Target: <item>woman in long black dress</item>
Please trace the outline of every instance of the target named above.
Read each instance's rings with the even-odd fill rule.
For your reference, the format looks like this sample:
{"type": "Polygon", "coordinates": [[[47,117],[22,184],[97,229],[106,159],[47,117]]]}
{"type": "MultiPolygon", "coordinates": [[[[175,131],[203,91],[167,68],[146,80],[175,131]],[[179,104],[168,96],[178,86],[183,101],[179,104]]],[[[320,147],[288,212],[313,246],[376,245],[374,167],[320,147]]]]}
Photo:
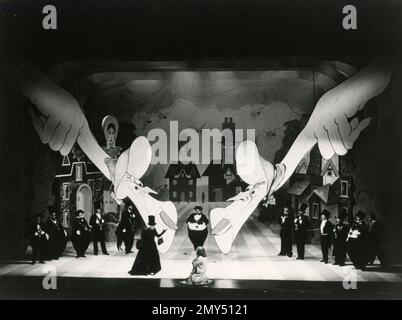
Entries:
{"type": "Polygon", "coordinates": [[[163,230],[159,235],[154,226],[156,225],[154,216],[149,216],[148,228],[143,230],[141,236],[140,245],[137,244],[138,252],[131,270],[128,273],[131,275],[153,275],[161,270],[160,258],[155,241],[155,237],[160,238],[167,230],[163,230]]]}

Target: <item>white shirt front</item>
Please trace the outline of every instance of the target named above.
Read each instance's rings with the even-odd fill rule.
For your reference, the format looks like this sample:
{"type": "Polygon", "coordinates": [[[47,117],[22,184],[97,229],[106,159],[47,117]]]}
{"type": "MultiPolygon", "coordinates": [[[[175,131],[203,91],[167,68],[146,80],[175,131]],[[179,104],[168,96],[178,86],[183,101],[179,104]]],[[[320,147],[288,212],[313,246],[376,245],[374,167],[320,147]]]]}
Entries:
{"type": "Polygon", "coordinates": [[[321,223],[320,227],[321,233],[322,234],[324,234],[324,228],[327,220],[323,220],[321,223]]]}

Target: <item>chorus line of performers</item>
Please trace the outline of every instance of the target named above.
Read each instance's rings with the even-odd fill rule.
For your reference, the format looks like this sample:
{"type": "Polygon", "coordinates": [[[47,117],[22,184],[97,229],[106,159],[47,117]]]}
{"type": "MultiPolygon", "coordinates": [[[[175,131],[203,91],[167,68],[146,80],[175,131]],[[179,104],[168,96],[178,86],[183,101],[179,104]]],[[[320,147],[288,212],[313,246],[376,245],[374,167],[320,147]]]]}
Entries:
{"type": "MultiPolygon", "coordinates": [[[[42,263],[46,260],[58,259],[65,250],[67,242],[67,232],[56,218],[55,207],[50,205],[48,209],[50,213],[46,222],[42,224],[40,216],[36,216],[32,225],[28,228],[27,236],[30,240],[32,251],[32,263],[34,264],[38,261],[42,263]]],[[[82,210],[77,210],[71,224],[71,239],[77,258],[84,258],[92,239],[93,245],[94,255],[98,255],[98,243],[104,255],[109,255],[106,248],[105,241],[105,222],[99,206],[88,222],[85,218],[85,212],[82,210]]],[[[162,233],[158,234],[155,228],[155,216],[149,216],[149,220],[146,228],[142,230],[141,239],[137,241],[136,246],[138,250],[132,269],[128,272],[133,275],[141,275],[154,274],[160,271],[161,267],[158,250],[155,241],[156,237],[159,244],[162,240],[165,229],[162,233]]],[[[117,246],[118,252],[122,250],[123,243],[126,255],[132,253],[136,228],[136,211],[133,203],[127,203],[123,212],[119,223],[116,229],[117,246]]],[[[207,226],[209,222],[207,218],[202,212],[202,207],[196,206],[187,219],[188,235],[195,251],[203,246],[208,234],[208,230],[207,226]]]]}
{"type": "MultiPolygon", "coordinates": [[[[364,270],[368,264],[373,264],[376,258],[378,258],[382,268],[386,267],[385,249],[386,235],[384,227],[374,214],[371,215],[370,227],[365,221],[366,215],[359,210],[356,214],[354,222],[350,225],[345,222],[346,216],[338,215],[335,219],[335,226],[329,221],[330,213],[328,210],[324,209],[321,214],[321,222],[319,228],[322,256],[321,262],[327,264],[329,261],[329,252],[331,247],[333,247],[332,254],[334,258],[334,265],[344,266],[348,255],[356,269],[364,270]]],[[[305,256],[305,246],[310,228],[309,218],[305,214],[307,207],[306,203],[302,203],[294,217],[289,206],[285,206],[279,220],[280,227],[281,249],[278,255],[292,257],[293,238],[294,238],[297,250],[297,260],[304,260],[305,256]]]]}
{"type": "MultiPolygon", "coordinates": [[[[376,257],[380,260],[381,266],[386,268],[386,261],[384,251],[386,237],[383,224],[372,214],[370,226],[365,223],[365,214],[359,211],[356,215],[355,220],[351,226],[345,222],[345,216],[340,215],[335,218],[335,226],[329,220],[330,214],[325,208],[321,215],[321,222],[319,228],[322,256],[321,262],[329,263],[329,248],[333,247],[332,253],[335,265],[344,266],[348,255],[356,268],[364,270],[368,264],[373,264],[376,257]]],[[[32,263],[39,261],[58,259],[66,248],[67,240],[67,234],[56,218],[55,208],[52,206],[48,208],[50,213],[49,217],[45,223],[41,222],[40,216],[36,217],[28,232],[32,248],[32,263]]],[[[285,206],[279,220],[280,227],[281,249],[278,255],[292,257],[293,238],[297,249],[297,260],[305,260],[305,246],[310,228],[310,222],[306,214],[307,205],[302,203],[294,217],[289,206],[285,206]]],[[[105,243],[105,221],[98,206],[88,223],[85,218],[84,211],[78,210],[72,222],[71,239],[78,258],[84,257],[92,239],[94,254],[98,256],[98,242],[104,255],[108,255],[105,243]]],[[[156,243],[162,243],[165,230],[160,233],[156,231],[155,216],[150,216],[146,228],[142,230],[141,239],[136,242],[137,254],[132,268],[128,273],[132,275],[154,275],[162,269],[156,243]]],[[[123,242],[126,254],[132,253],[136,228],[136,211],[132,203],[128,203],[119,223],[116,229],[117,247],[120,252],[123,242]]],[[[188,236],[196,252],[202,248],[208,235],[208,219],[202,212],[202,207],[196,206],[187,219],[188,236]]]]}

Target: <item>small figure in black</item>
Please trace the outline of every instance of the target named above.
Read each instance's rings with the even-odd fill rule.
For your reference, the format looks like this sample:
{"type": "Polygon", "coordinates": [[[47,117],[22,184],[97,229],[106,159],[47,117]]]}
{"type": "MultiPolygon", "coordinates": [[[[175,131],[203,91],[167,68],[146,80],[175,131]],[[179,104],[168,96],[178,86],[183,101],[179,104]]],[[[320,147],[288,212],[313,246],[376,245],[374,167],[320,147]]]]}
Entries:
{"type": "Polygon", "coordinates": [[[77,254],[77,258],[85,257],[85,253],[88,248],[91,238],[91,234],[90,227],[87,222],[85,218],[83,210],[76,210],[76,216],[72,223],[72,233],[71,237],[74,248],[77,254]]]}
{"type": "Polygon", "coordinates": [[[307,205],[304,203],[302,203],[299,208],[298,212],[294,220],[294,228],[295,240],[297,248],[297,253],[298,255],[297,260],[304,260],[305,250],[305,244],[307,236],[308,227],[309,221],[307,216],[305,216],[305,210],[307,209],[307,205]]]}
{"type": "Polygon", "coordinates": [[[369,236],[370,242],[370,251],[369,264],[374,264],[375,258],[378,257],[382,268],[387,268],[387,263],[385,253],[385,245],[387,238],[384,226],[382,221],[378,220],[376,214],[370,214],[371,220],[369,236]]]}
{"type": "Polygon", "coordinates": [[[365,216],[364,212],[358,211],[355,218],[355,221],[350,229],[347,239],[347,252],[350,258],[356,269],[365,270],[368,262],[369,256],[369,230],[367,224],[364,222],[365,216]]]}
{"type": "Polygon", "coordinates": [[[38,259],[40,263],[44,263],[45,255],[45,250],[47,246],[47,242],[49,238],[48,234],[44,231],[44,226],[41,221],[41,215],[36,215],[33,222],[30,226],[27,231],[27,236],[29,237],[32,250],[32,264],[35,264],[38,259]]]}
{"type": "Polygon", "coordinates": [[[97,207],[94,214],[91,216],[90,220],[90,224],[92,232],[93,240],[94,255],[98,255],[98,242],[100,242],[102,253],[105,255],[109,255],[106,248],[105,241],[105,232],[104,227],[105,221],[102,215],[100,207],[97,207]]]}
{"type": "Polygon", "coordinates": [[[328,252],[331,245],[333,229],[333,227],[332,223],[328,220],[331,213],[327,210],[325,208],[322,212],[321,216],[320,233],[320,237],[321,247],[323,258],[320,262],[324,262],[326,265],[328,262],[328,252]]]}
{"type": "Polygon", "coordinates": [[[206,216],[202,212],[202,206],[197,206],[193,209],[195,210],[186,220],[188,228],[188,234],[189,238],[192,243],[195,251],[199,247],[203,247],[205,241],[207,237],[208,233],[207,224],[208,226],[209,221],[206,216]]]}
{"type": "Polygon", "coordinates": [[[127,207],[127,209],[123,211],[121,219],[116,229],[117,243],[117,247],[120,252],[121,248],[121,244],[124,242],[126,254],[133,253],[132,249],[134,241],[135,231],[135,217],[136,219],[135,209],[134,205],[130,203],[127,207]]]}
{"type": "Polygon", "coordinates": [[[290,206],[286,205],[288,206],[285,206],[279,220],[279,223],[281,227],[280,233],[281,243],[281,249],[278,255],[283,256],[288,255],[286,256],[291,257],[293,255],[292,250],[292,240],[293,222],[294,218],[290,211],[290,206]]]}
{"type": "Polygon", "coordinates": [[[344,222],[346,215],[339,215],[336,219],[336,224],[334,228],[334,240],[333,255],[335,259],[334,265],[344,266],[345,265],[346,255],[346,241],[349,231],[349,225],[344,222]]]}
{"type": "Polygon", "coordinates": [[[47,255],[49,259],[53,259],[58,260],[64,251],[66,247],[67,241],[67,233],[61,225],[61,223],[57,220],[55,206],[48,206],[49,216],[45,223],[44,227],[46,232],[49,236],[47,255]]]}
{"type": "Polygon", "coordinates": [[[166,231],[166,229],[159,234],[156,230],[155,216],[148,216],[148,228],[143,230],[141,235],[141,239],[137,241],[137,246],[138,252],[131,270],[128,273],[131,275],[153,275],[159,272],[161,269],[160,259],[159,254],[155,240],[155,238],[158,238],[158,242],[162,236],[166,231]]]}

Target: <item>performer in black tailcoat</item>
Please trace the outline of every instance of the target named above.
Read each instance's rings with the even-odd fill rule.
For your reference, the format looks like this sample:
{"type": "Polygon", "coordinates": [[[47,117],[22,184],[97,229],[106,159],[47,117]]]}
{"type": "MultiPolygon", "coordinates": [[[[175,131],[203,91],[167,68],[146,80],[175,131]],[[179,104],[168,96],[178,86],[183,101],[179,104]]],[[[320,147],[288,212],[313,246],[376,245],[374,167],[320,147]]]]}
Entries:
{"type": "Polygon", "coordinates": [[[26,235],[30,239],[30,243],[32,248],[32,264],[35,264],[38,259],[40,263],[44,263],[45,255],[45,250],[47,246],[47,242],[50,236],[45,232],[44,227],[41,221],[41,215],[34,216],[34,220],[27,230],[26,235]]]}
{"type": "Polygon", "coordinates": [[[279,223],[281,227],[280,233],[281,243],[281,249],[278,255],[283,256],[288,255],[286,256],[291,257],[293,253],[292,252],[292,240],[293,222],[294,218],[290,211],[290,206],[285,206],[279,220],[279,223]]]}
{"type": "Polygon", "coordinates": [[[321,247],[323,258],[320,262],[328,263],[328,252],[331,245],[333,233],[333,227],[332,223],[328,220],[331,213],[327,210],[325,208],[322,212],[321,216],[320,233],[320,237],[321,247]]]}
{"type": "Polygon", "coordinates": [[[202,212],[202,206],[197,206],[194,208],[195,212],[191,213],[187,220],[186,220],[188,228],[188,234],[189,238],[192,243],[195,251],[198,247],[202,247],[208,235],[208,231],[207,226],[209,222],[207,218],[202,212]]]}
{"type": "Polygon", "coordinates": [[[336,219],[336,224],[334,228],[334,240],[333,255],[335,259],[334,265],[344,266],[345,265],[346,255],[346,241],[349,231],[349,225],[344,222],[346,215],[339,215],[336,219]]]}
{"type": "Polygon", "coordinates": [[[138,252],[131,270],[128,273],[131,275],[153,275],[160,271],[161,267],[159,254],[155,240],[155,238],[161,238],[166,231],[166,229],[159,234],[155,228],[155,216],[149,216],[148,228],[143,230],[141,235],[141,239],[137,241],[137,246],[138,252]]]}
{"type": "Polygon", "coordinates": [[[117,243],[117,247],[120,252],[121,248],[121,245],[124,241],[126,255],[134,251],[131,251],[133,246],[135,233],[135,217],[136,219],[135,209],[134,205],[130,203],[127,207],[127,209],[123,211],[121,219],[116,229],[117,243]]]}
{"type": "Polygon", "coordinates": [[[371,220],[369,237],[370,241],[370,251],[369,264],[373,264],[377,256],[383,269],[388,265],[387,264],[385,253],[385,245],[387,238],[384,226],[382,221],[378,220],[375,214],[371,214],[371,220]]]}
{"type": "Polygon", "coordinates": [[[77,254],[77,258],[85,257],[85,253],[89,245],[91,238],[91,234],[90,227],[87,222],[84,216],[84,212],[85,211],[81,210],[76,211],[76,216],[72,223],[72,232],[71,239],[75,250],[77,254]]]}
{"type": "Polygon", "coordinates": [[[307,232],[309,223],[309,220],[307,216],[305,216],[305,210],[307,209],[307,205],[304,203],[302,203],[299,208],[298,212],[294,220],[294,228],[295,240],[297,248],[298,260],[304,260],[305,248],[305,244],[307,236],[307,232]]]}
{"type": "Polygon", "coordinates": [[[49,237],[47,255],[48,259],[59,259],[66,247],[67,241],[67,234],[61,224],[57,219],[55,210],[55,206],[49,206],[48,209],[49,213],[49,217],[45,223],[44,228],[49,237]]]}
{"type": "Polygon", "coordinates": [[[100,242],[102,253],[105,255],[109,255],[106,248],[105,241],[105,232],[104,227],[105,221],[102,215],[100,207],[97,207],[94,214],[91,216],[90,220],[90,224],[92,232],[93,242],[94,251],[94,255],[98,255],[98,242],[100,242]]]}
{"type": "Polygon", "coordinates": [[[366,215],[360,211],[356,213],[355,221],[350,229],[347,239],[347,252],[350,258],[356,269],[365,270],[369,257],[369,230],[367,225],[364,221],[366,215]]]}

